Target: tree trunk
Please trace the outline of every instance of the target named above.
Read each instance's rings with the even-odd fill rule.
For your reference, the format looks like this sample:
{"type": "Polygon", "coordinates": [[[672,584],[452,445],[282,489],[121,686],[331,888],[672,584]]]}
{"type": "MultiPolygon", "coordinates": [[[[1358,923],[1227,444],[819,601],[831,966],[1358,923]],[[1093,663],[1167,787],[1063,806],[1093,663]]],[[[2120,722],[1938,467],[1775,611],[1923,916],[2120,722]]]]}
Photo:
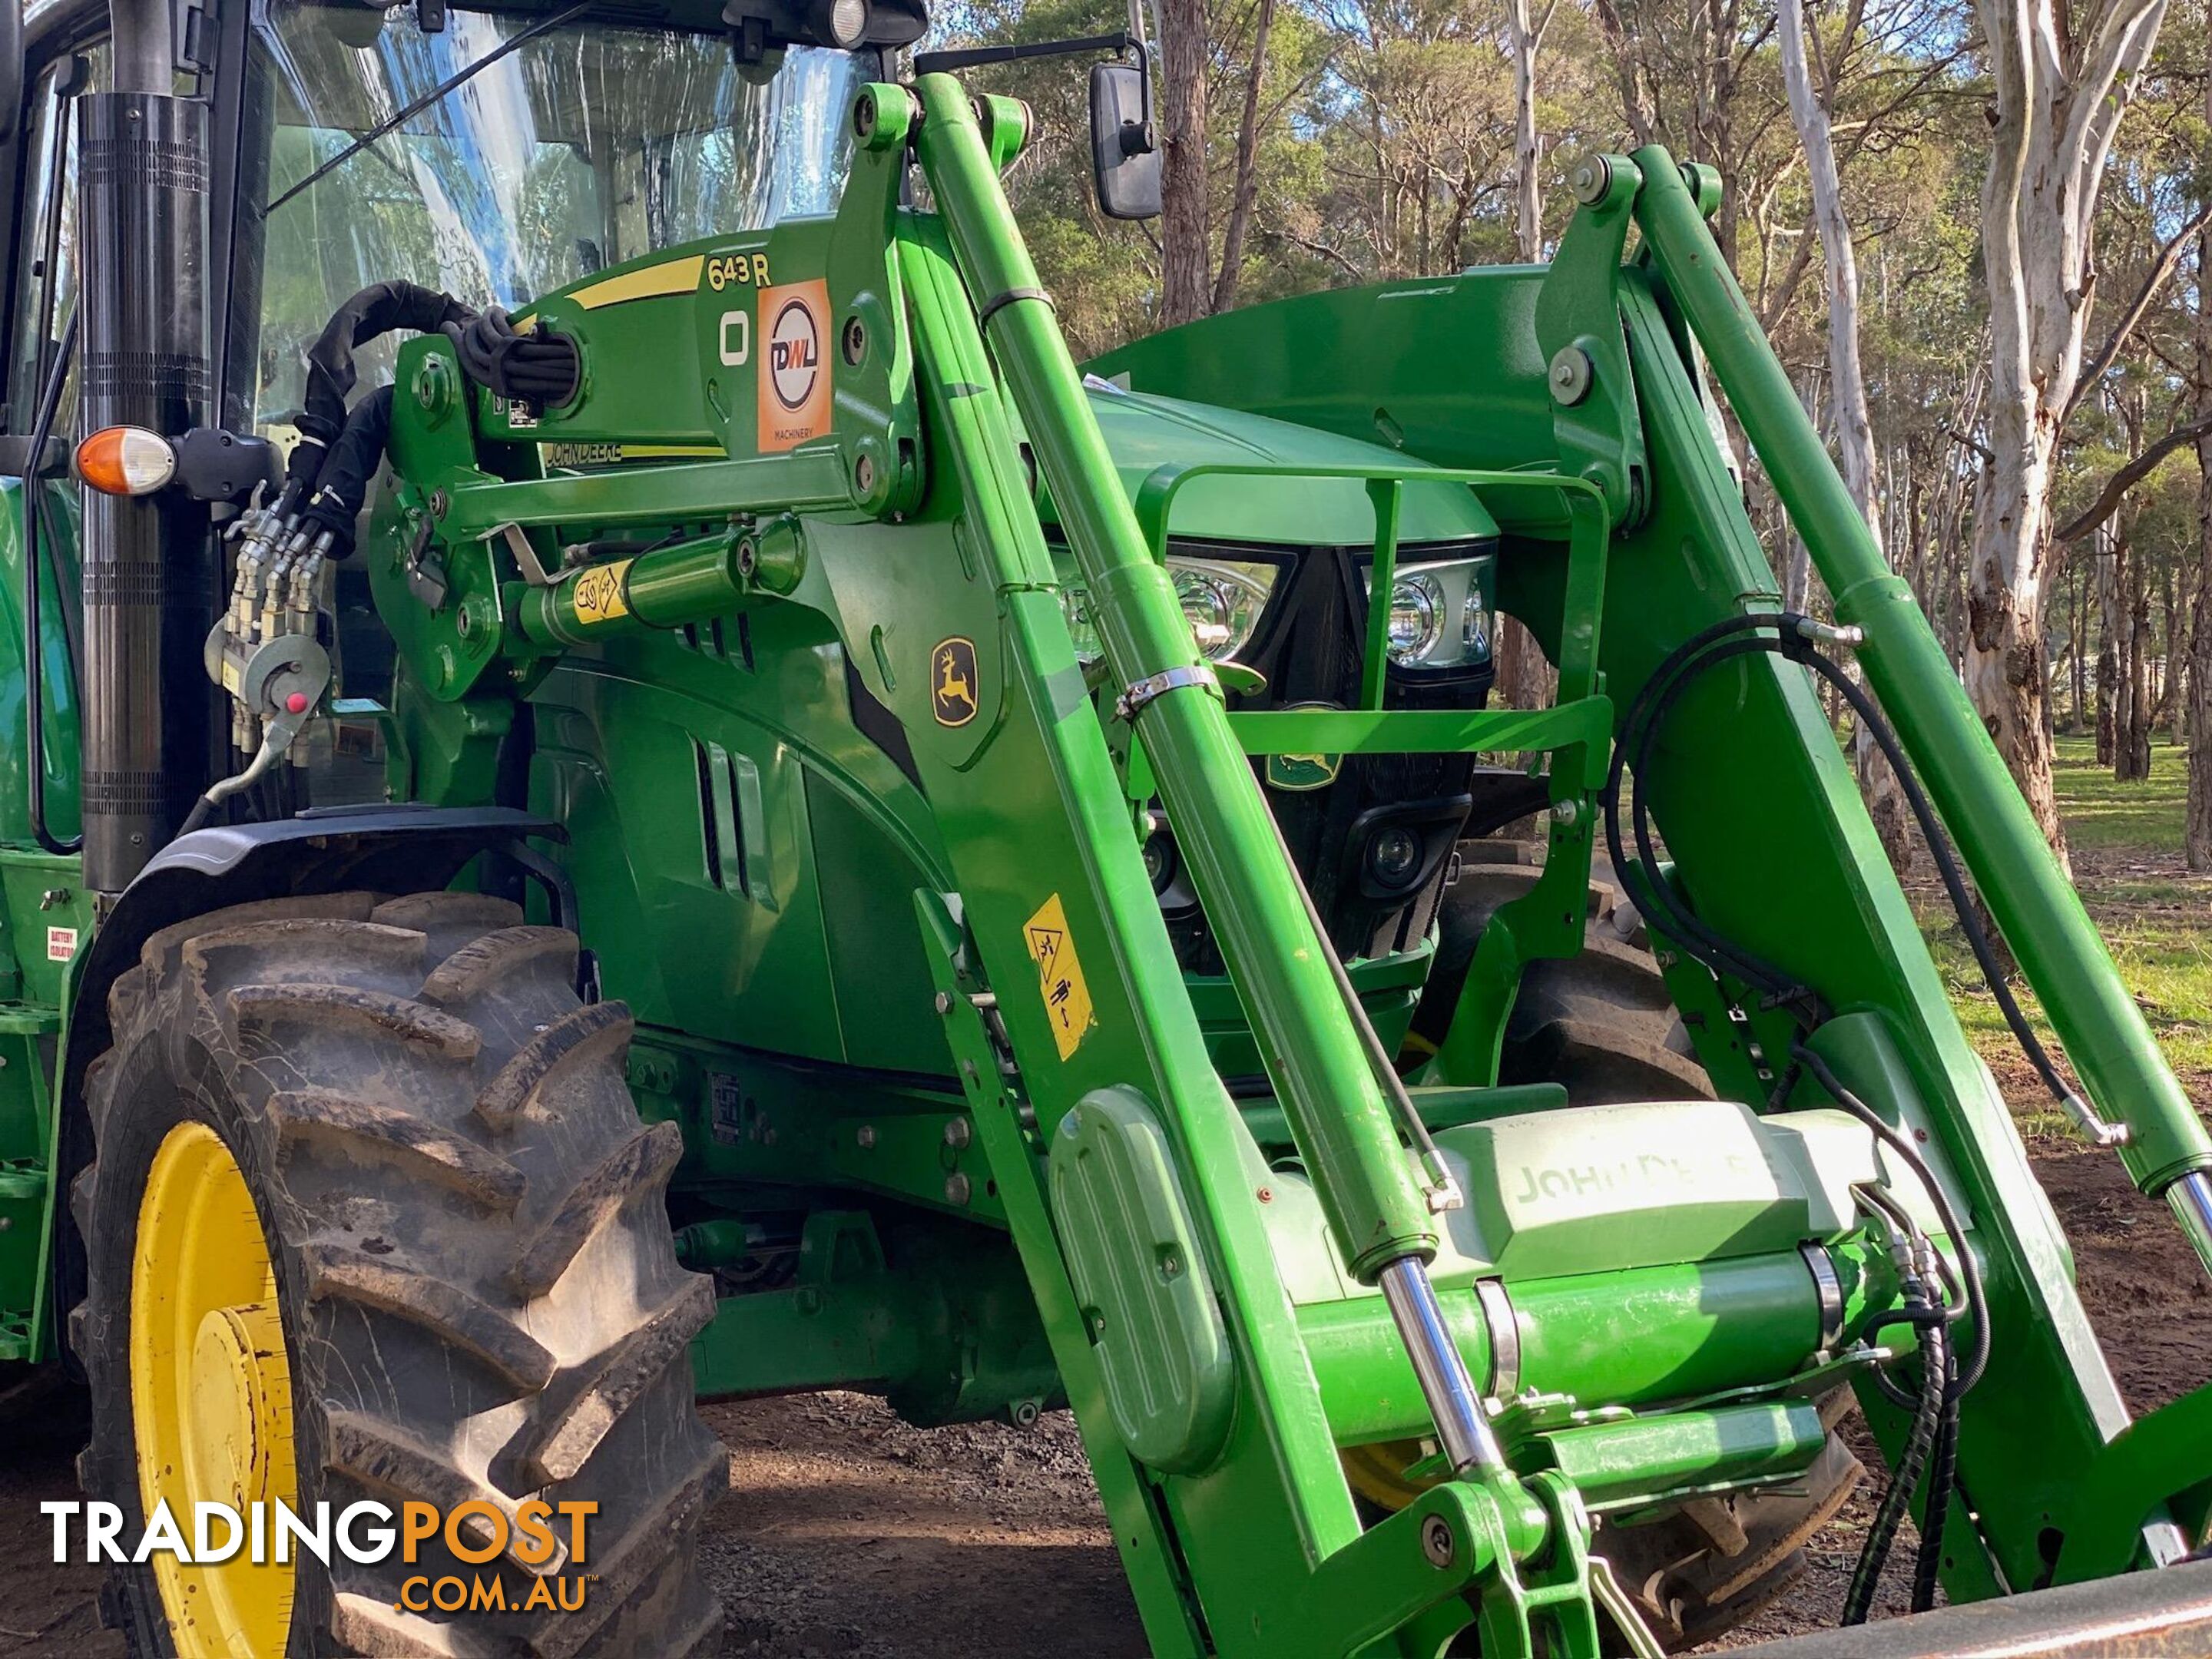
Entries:
{"type": "MultiPolygon", "coordinates": [[[[1844,480],[1878,548],[1883,540],[1876,477],[1877,457],[1859,349],[1859,291],[1856,254],[1842,196],[1828,101],[1832,88],[1814,86],[1807,51],[1802,9],[1796,0],[1781,0],[1776,12],[1784,76],[1791,112],[1806,157],[1826,274],[1832,425],[1844,480]]],[[[1852,744],[1861,788],[1882,844],[1900,873],[1910,866],[1911,854],[1906,808],[1899,785],[1865,723],[1860,722],[1852,744]]]]}
{"type": "Polygon", "coordinates": [[[1556,0],[1547,0],[1540,14],[1534,0],[1508,0],[1507,15],[1513,59],[1516,122],[1516,234],[1518,256],[1523,263],[1535,264],[1543,258],[1541,152],[1536,108],[1536,62],[1556,0]]]}
{"type": "MultiPolygon", "coordinates": [[[[1534,0],[1509,0],[1508,21],[1513,58],[1516,109],[1516,234],[1517,256],[1526,264],[1542,259],[1540,146],[1536,121],[1536,59],[1552,11],[1548,2],[1538,16],[1534,0]]],[[[1499,701],[1514,708],[1546,707],[1556,699],[1556,676],[1530,634],[1516,619],[1501,617],[1495,640],[1499,701]]]]}
{"type": "Polygon", "coordinates": [[[2094,569],[2100,641],[2096,670],[2095,760],[2100,767],[2117,764],[2120,722],[2122,626],[2120,607],[2120,563],[2124,552],[2106,529],[2100,529],[2094,569]]]}
{"type": "MultiPolygon", "coordinates": [[[[2184,853],[2191,871],[2212,871],[2212,431],[2208,431],[2196,444],[2200,475],[2198,543],[2187,720],[2190,746],[2184,853]]],[[[2194,374],[2197,412],[2201,418],[2212,418],[2212,225],[2197,234],[2197,276],[2194,374]]],[[[2212,77],[2208,77],[2205,90],[2205,116],[2212,123],[2212,77]]],[[[2207,155],[2199,177],[2212,180],[2212,155],[2207,155]]],[[[2205,18],[2207,34],[2212,34],[2212,0],[2206,0],[2205,18]]],[[[2212,191],[2212,181],[2199,186],[2212,191]]]]}
{"type": "Polygon", "coordinates": [[[1162,0],[1159,115],[1163,150],[1162,200],[1163,283],[1160,321],[1169,327],[1208,315],[1212,295],[1206,140],[1206,71],[1209,41],[1205,0],[1162,0]]]}
{"type": "Polygon", "coordinates": [[[1977,0],[1992,84],[1990,158],[1982,197],[1982,246],[1991,309],[1988,457],[1978,483],[1965,685],[2062,866],[2066,854],[2051,782],[2051,749],[2040,708],[2045,683],[2042,622],[2047,573],[2050,483],[2061,421],[2081,380],[2094,271],[2094,242],[2098,192],[2116,133],[2162,21],[2166,0],[2106,0],[2059,14],[2052,0],[1977,0]]]}
{"type": "Polygon", "coordinates": [[[2071,672],[2071,727],[2078,732],[2083,726],[2087,711],[2086,650],[2088,626],[2087,599],[2088,574],[2081,560],[2075,559],[2075,574],[2072,626],[2069,635],[2069,652],[2071,672]]]}
{"type": "Polygon", "coordinates": [[[2116,769],[2116,775],[2121,781],[2143,781],[2148,778],[2150,741],[2155,711],[2150,681],[2152,647],[2149,587],[2143,576],[2143,558],[2131,560],[2130,592],[2128,678],[2126,738],[2123,748],[2124,766],[2116,769]]]}
{"type": "Polygon", "coordinates": [[[1230,215],[1224,228],[1219,273],[1212,295],[1212,308],[1216,313],[1231,309],[1241,276],[1244,246],[1256,203],[1260,112],[1268,42],[1275,10],[1275,0],[1258,0],[1244,96],[1238,128],[1234,187],[1230,215]]]}

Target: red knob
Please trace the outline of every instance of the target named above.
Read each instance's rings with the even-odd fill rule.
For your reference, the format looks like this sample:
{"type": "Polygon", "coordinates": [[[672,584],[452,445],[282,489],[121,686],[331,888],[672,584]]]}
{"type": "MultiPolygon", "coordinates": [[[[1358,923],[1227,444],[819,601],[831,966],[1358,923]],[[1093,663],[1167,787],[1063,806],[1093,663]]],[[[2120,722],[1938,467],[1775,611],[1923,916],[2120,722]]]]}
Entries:
{"type": "Polygon", "coordinates": [[[302,714],[310,707],[310,701],[306,694],[295,691],[287,697],[287,708],[289,712],[294,714],[302,714]]]}

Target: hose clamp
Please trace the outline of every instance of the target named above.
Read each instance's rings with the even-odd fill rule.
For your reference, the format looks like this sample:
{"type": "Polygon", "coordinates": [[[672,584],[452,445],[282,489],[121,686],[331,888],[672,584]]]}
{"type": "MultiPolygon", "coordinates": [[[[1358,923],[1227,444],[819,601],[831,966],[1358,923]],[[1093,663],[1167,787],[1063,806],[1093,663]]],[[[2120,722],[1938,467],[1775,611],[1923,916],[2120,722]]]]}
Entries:
{"type": "Polygon", "coordinates": [[[1822,1352],[1833,1351],[1841,1342],[1844,1331],[1845,1298],[1840,1279],[1825,1248],[1816,1243],[1803,1243],[1799,1251],[1814,1282],[1819,1304],[1820,1338],[1819,1346],[1822,1352]]]}
{"type": "Polygon", "coordinates": [[[1222,696],[1218,678],[1211,668],[1202,664],[1170,668],[1133,683],[1121,693],[1115,704],[1116,716],[1124,722],[1133,724],[1137,715],[1150,703],[1167,693],[1188,686],[1200,686],[1211,691],[1218,700],[1222,696]]]}
{"type": "Polygon", "coordinates": [[[1488,1334],[1491,1356],[1490,1398],[1501,1401],[1510,1401],[1520,1391],[1522,1357],[1517,1320],[1503,1280],[1495,1279],[1476,1279],[1474,1288],[1488,1334]]]}

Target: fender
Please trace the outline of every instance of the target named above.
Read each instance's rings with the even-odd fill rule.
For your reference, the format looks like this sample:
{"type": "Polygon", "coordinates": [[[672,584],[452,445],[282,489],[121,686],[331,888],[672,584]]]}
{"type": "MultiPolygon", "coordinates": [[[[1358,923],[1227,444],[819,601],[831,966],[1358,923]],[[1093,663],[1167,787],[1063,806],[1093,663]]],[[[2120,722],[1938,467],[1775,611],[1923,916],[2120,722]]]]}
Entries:
{"type": "Polygon", "coordinates": [[[270,898],[356,889],[411,891],[449,884],[471,859],[488,852],[504,853],[551,887],[562,925],[574,925],[574,897],[559,867],[526,844],[531,838],[564,841],[566,831],[552,820],[513,808],[381,805],[317,809],[277,822],[205,829],[179,837],[159,852],[111,906],[74,968],[68,990],[58,1081],[46,1224],[49,1243],[45,1303],[33,1325],[46,1344],[45,1357],[62,1356],[74,1370],[58,1321],[85,1293],[85,1253],[65,1196],[94,1152],[83,1082],[91,1062],[111,1046],[108,993],[154,933],[179,921],[231,906],[270,898]]]}

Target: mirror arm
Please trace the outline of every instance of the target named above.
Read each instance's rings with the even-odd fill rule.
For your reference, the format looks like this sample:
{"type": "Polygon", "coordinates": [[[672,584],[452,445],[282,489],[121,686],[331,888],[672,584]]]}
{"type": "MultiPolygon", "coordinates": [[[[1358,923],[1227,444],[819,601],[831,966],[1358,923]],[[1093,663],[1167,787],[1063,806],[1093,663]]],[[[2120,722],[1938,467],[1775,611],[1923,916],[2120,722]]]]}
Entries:
{"type": "Polygon", "coordinates": [[[1135,125],[1125,124],[1119,139],[1124,156],[1149,152],[1155,147],[1150,52],[1146,40],[1133,31],[1062,40],[950,50],[916,54],[911,63],[915,76],[1018,61],[1094,52],[1114,52],[1132,55],[1141,76],[1141,120],[1135,125]]]}

